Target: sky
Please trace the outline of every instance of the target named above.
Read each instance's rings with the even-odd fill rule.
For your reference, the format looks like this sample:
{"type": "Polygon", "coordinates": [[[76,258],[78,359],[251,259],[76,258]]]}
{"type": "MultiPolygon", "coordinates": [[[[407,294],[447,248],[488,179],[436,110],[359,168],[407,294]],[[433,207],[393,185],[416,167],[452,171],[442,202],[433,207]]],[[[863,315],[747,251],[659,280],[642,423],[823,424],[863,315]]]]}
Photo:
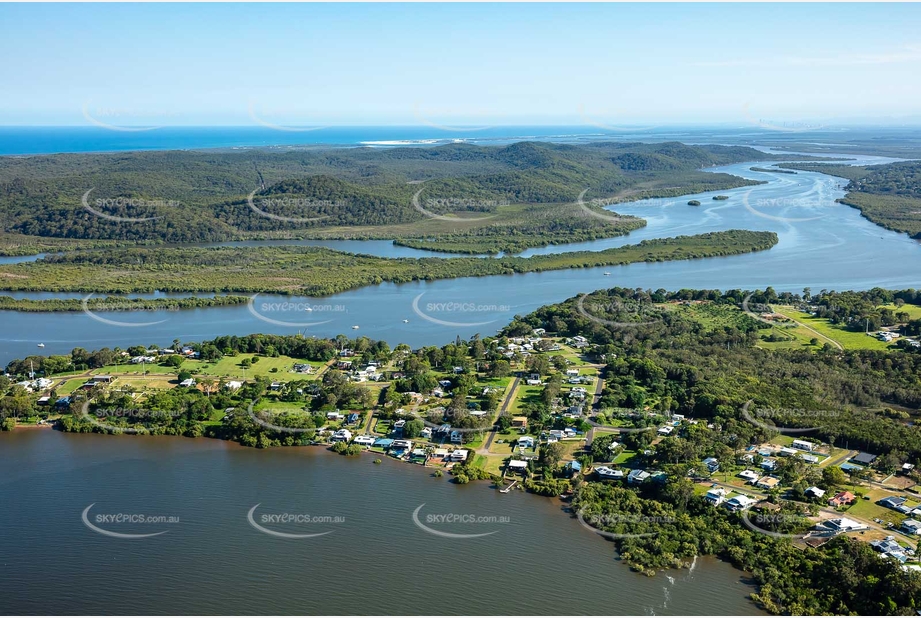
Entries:
{"type": "Polygon", "coordinates": [[[244,4],[4,4],[0,6],[0,125],[239,125],[298,126],[416,124],[451,127],[505,124],[595,124],[606,127],[751,121],[778,126],[813,126],[825,123],[921,121],[921,6],[912,4],[244,4]]]}

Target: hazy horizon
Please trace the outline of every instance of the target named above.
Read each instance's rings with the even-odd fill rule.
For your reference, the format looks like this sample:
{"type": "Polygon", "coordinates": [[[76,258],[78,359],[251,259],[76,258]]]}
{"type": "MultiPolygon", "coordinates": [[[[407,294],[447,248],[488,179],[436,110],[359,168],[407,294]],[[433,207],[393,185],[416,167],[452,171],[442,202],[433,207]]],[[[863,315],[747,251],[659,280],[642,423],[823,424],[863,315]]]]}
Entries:
{"type": "Polygon", "coordinates": [[[661,126],[766,125],[770,127],[810,127],[920,124],[921,9],[918,5],[600,4],[354,5],[12,4],[0,6],[0,52],[12,59],[0,68],[6,96],[0,103],[0,125],[7,126],[353,126],[429,126],[453,130],[483,126],[598,126],[609,129],[661,126]]]}

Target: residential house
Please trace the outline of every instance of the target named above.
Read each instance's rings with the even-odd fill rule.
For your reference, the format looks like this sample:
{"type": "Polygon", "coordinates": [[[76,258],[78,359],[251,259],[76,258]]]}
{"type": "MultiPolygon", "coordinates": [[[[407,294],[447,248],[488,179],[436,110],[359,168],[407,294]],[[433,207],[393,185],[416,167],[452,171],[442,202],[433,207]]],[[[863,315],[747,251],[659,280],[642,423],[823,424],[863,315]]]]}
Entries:
{"type": "Polygon", "coordinates": [[[762,459],[761,467],[766,470],[771,471],[775,470],[777,466],[777,460],[769,458],[762,459]]]}
{"type": "Polygon", "coordinates": [[[906,503],[906,498],[898,496],[889,496],[878,501],[877,504],[892,509],[897,510],[906,503]]]}
{"type": "Polygon", "coordinates": [[[760,476],[757,472],[750,470],[746,469],[739,473],[738,476],[746,480],[746,482],[753,482],[757,481],[760,476]]]}
{"type": "Polygon", "coordinates": [[[334,432],[330,438],[331,442],[350,442],[352,438],[352,434],[349,430],[345,429],[339,429],[338,431],[334,432]]]}
{"type": "Polygon", "coordinates": [[[843,491],[838,493],[832,498],[828,502],[829,506],[836,507],[844,505],[849,505],[856,501],[856,496],[849,491],[843,491]]]}
{"type": "Polygon", "coordinates": [[[450,434],[450,442],[454,444],[461,444],[463,441],[463,434],[461,431],[453,430],[450,434]]]}
{"type": "Polygon", "coordinates": [[[705,494],[704,499],[709,503],[715,506],[722,504],[726,500],[727,490],[721,487],[716,487],[711,489],[705,494]]]}
{"type": "Polygon", "coordinates": [[[331,411],[326,414],[327,420],[337,421],[341,421],[345,416],[338,411],[331,411]]]}
{"type": "Polygon", "coordinates": [[[921,524],[918,520],[912,519],[907,519],[901,523],[900,529],[908,534],[918,535],[921,530],[921,524]]]}
{"type": "Polygon", "coordinates": [[[390,448],[394,441],[393,439],[387,438],[378,438],[373,442],[373,446],[386,450],[390,448]]]}
{"type": "Polygon", "coordinates": [[[802,450],[810,452],[814,450],[815,446],[813,443],[805,440],[800,440],[794,439],[791,445],[794,449],[802,450]]]}
{"type": "Polygon", "coordinates": [[[652,476],[649,472],[641,469],[633,469],[627,476],[628,483],[633,484],[640,484],[652,476]]]}
{"type": "Polygon", "coordinates": [[[523,428],[527,427],[528,423],[528,418],[524,416],[513,416],[511,422],[511,426],[517,428],[523,428]]]}
{"type": "Polygon", "coordinates": [[[522,472],[526,470],[528,465],[527,461],[511,459],[508,465],[508,469],[515,472],[522,472]]]}
{"type": "Polygon", "coordinates": [[[535,442],[533,437],[529,436],[522,436],[517,439],[517,446],[520,448],[530,449],[534,449],[535,442]]]}
{"type": "Polygon", "coordinates": [[[768,490],[774,489],[778,485],[780,484],[780,479],[772,476],[765,476],[758,480],[755,484],[758,487],[768,490]]]}
{"type": "Polygon", "coordinates": [[[868,529],[868,526],[847,518],[836,518],[825,521],[818,525],[837,534],[858,530],[864,530],[868,529]]]}
{"type": "Polygon", "coordinates": [[[427,426],[422,429],[421,434],[420,434],[422,438],[427,439],[431,439],[433,434],[433,429],[427,426]]]}
{"type": "Polygon", "coordinates": [[[565,468],[568,472],[572,474],[580,472],[582,468],[581,463],[575,460],[573,460],[566,463],[565,468]]]}
{"type": "Polygon", "coordinates": [[[877,456],[869,453],[864,452],[860,452],[858,455],[850,459],[850,461],[861,465],[869,465],[875,460],[877,456]]]}
{"type": "Polygon", "coordinates": [[[707,467],[708,472],[713,473],[719,470],[719,463],[717,459],[713,457],[709,457],[703,460],[703,464],[707,467]]]}
{"type": "Polygon", "coordinates": [[[826,491],[816,486],[808,487],[804,492],[804,494],[809,497],[816,498],[821,498],[825,495],[826,491]]]}
{"type": "Polygon", "coordinates": [[[667,436],[674,432],[674,427],[670,426],[664,426],[660,428],[659,428],[657,433],[660,435],[667,436]]]}
{"type": "Polygon", "coordinates": [[[741,494],[731,498],[725,503],[728,510],[735,512],[747,509],[757,502],[757,500],[741,494]]]}
{"type": "Polygon", "coordinates": [[[594,470],[601,479],[606,480],[620,480],[624,478],[624,472],[621,470],[615,469],[605,466],[599,466],[594,468],[594,470]]]}
{"type": "Polygon", "coordinates": [[[376,440],[374,436],[368,435],[361,435],[357,436],[353,439],[353,443],[363,446],[369,447],[373,445],[376,440]]]}
{"type": "Polygon", "coordinates": [[[196,383],[195,379],[193,378],[189,378],[180,382],[179,386],[184,387],[194,387],[196,383]]]}
{"type": "Polygon", "coordinates": [[[461,461],[466,461],[469,451],[465,449],[456,449],[450,453],[449,457],[450,461],[458,462],[461,461]]]}

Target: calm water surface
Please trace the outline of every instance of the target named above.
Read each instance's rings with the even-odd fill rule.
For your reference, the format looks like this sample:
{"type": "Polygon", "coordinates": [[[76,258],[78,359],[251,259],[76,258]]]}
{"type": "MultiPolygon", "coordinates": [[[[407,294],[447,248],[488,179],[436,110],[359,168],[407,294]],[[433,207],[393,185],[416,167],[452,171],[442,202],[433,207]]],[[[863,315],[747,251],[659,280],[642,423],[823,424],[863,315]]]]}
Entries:
{"type": "MultiPolygon", "coordinates": [[[[38,352],[37,343],[45,343],[44,353],[65,353],[78,346],[90,349],[106,346],[142,344],[169,344],[172,340],[199,341],[220,335],[262,332],[332,336],[342,333],[357,334],[414,346],[443,344],[458,335],[493,334],[514,316],[583,293],[606,287],[751,289],[772,286],[779,291],[869,289],[876,286],[891,289],[921,287],[921,244],[904,234],[888,231],[864,219],[858,210],[835,202],[844,195],[845,180],[816,173],[800,172],[795,175],[749,170],[765,163],[744,163],[708,169],[768,182],[762,185],[664,200],[650,200],[615,206],[618,212],[644,217],[649,225],[624,237],[529,250],[523,256],[581,250],[600,250],[650,239],[733,229],[776,231],[780,243],[770,250],[747,255],[655,263],[401,284],[385,283],[324,298],[259,297],[252,307],[242,306],[195,310],[103,315],[127,325],[105,324],[79,312],[70,314],[0,312],[0,363],[38,352]],[[717,202],[711,198],[721,192],[731,199],[717,202]],[[272,305],[293,300],[303,303],[297,306],[272,305]],[[689,199],[702,201],[699,207],[687,206],[689,199]]],[[[376,240],[363,252],[407,256],[406,249],[376,240]]],[[[892,159],[844,155],[857,164],[884,163],[892,159]]]]}
{"type": "Polygon", "coordinates": [[[617,560],[612,544],[584,528],[564,512],[560,502],[521,493],[501,494],[482,482],[458,487],[418,466],[386,460],[375,466],[371,457],[345,458],[318,448],[249,449],[218,441],[163,437],[70,435],[50,430],[21,430],[0,435],[0,502],[0,613],[7,614],[528,614],[759,614],[747,596],[753,591],[742,573],[715,559],[697,560],[692,570],[672,571],[650,578],[633,573],[617,560]],[[429,524],[431,528],[458,533],[497,531],[485,538],[456,539],[430,535],[413,524],[412,511],[424,504],[421,515],[456,514],[507,517],[507,524],[429,524]],[[333,531],[321,537],[298,539],[274,538],[248,524],[247,511],[259,504],[254,519],[285,513],[343,518],[339,523],[263,524],[268,528],[289,533],[333,531]],[[118,514],[177,517],[176,523],[97,523],[97,516],[118,514]],[[90,504],[89,522],[109,531],[131,534],[167,531],[160,536],[137,539],[112,538],[90,530],[80,518],[90,504]]]}

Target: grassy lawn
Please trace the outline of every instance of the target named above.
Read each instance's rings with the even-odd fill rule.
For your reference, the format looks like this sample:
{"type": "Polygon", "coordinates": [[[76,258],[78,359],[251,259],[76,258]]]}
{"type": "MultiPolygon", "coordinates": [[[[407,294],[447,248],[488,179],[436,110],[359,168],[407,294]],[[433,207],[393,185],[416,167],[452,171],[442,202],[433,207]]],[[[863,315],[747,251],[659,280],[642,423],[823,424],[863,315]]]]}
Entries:
{"type": "Polygon", "coordinates": [[[833,325],[826,319],[815,317],[787,306],[774,306],[775,311],[809,326],[828,338],[838,342],[846,349],[860,349],[885,350],[893,346],[861,332],[855,332],[847,330],[840,326],[833,325]]]}
{"type": "Polygon", "coordinates": [[[616,465],[627,465],[638,454],[634,451],[624,450],[616,456],[613,462],[616,465]]]}
{"type": "MultiPolygon", "coordinates": [[[[128,364],[123,363],[119,365],[108,365],[101,368],[92,370],[91,375],[107,375],[116,374],[114,375],[129,374],[142,375],[145,370],[148,374],[176,374],[179,370],[173,367],[168,367],[150,363],[142,365],[128,364]]],[[[197,363],[199,361],[192,361],[197,363]]]]}
{"type": "Polygon", "coordinates": [[[529,386],[520,384],[515,396],[514,401],[509,405],[509,414],[517,415],[521,413],[523,405],[528,402],[535,403],[539,402],[541,393],[543,386],[529,386]]]}
{"type": "MultiPolygon", "coordinates": [[[[291,372],[294,362],[305,362],[286,356],[277,357],[255,357],[259,360],[245,371],[246,378],[251,378],[258,375],[265,375],[283,382],[299,379],[313,379],[316,375],[298,374],[291,372]],[[272,372],[272,368],[278,371],[272,372]]],[[[183,362],[181,369],[217,377],[244,377],[244,370],[239,364],[245,359],[253,359],[255,355],[247,354],[242,354],[235,356],[226,356],[216,362],[210,361],[204,362],[190,359],[183,362]]],[[[316,367],[322,367],[324,363],[308,363],[316,367]]]]}
{"type": "Polygon", "coordinates": [[[87,380],[81,379],[74,379],[68,380],[56,388],[56,391],[59,396],[69,395],[87,380]]]}
{"type": "Polygon", "coordinates": [[[877,501],[887,496],[894,495],[889,492],[874,489],[867,492],[866,495],[870,499],[859,499],[847,510],[847,514],[866,519],[873,520],[877,518],[881,519],[885,522],[891,521],[897,526],[908,517],[896,511],[876,504],[877,501]]]}
{"type": "Polygon", "coordinates": [[[908,313],[911,319],[917,319],[921,318],[921,306],[909,304],[905,303],[901,308],[895,306],[895,304],[881,305],[880,308],[887,308],[895,313],[902,312],[908,313]]]}

